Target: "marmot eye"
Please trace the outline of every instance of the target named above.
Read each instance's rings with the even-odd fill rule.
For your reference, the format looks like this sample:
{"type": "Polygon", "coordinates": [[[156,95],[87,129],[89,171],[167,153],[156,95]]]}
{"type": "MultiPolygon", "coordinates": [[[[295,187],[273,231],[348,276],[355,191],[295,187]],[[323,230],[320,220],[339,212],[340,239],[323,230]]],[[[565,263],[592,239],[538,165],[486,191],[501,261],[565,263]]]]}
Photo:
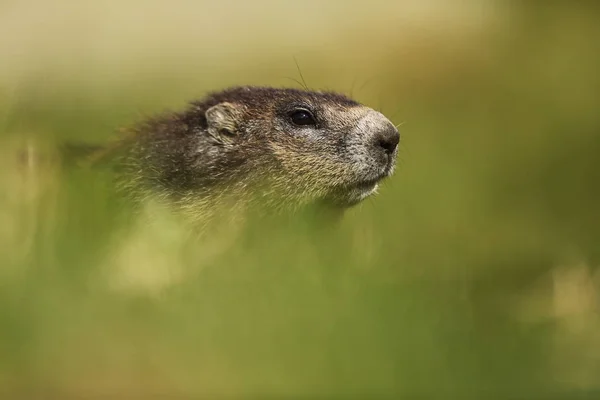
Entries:
{"type": "Polygon", "coordinates": [[[316,121],[310,111],[303,109],[297,109],[290,113],[290,118],[292,122],[296,125],[300,126],[311,125],[316,125],[316,121]]]}

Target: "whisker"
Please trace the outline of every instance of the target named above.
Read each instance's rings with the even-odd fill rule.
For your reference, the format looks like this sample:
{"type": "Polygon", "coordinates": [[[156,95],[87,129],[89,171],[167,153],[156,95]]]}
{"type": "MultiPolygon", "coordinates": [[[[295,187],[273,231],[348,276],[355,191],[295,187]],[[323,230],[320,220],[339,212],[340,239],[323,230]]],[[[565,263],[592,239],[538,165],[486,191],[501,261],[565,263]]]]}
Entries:
{"type": "Polygon", "coordinates": [[[301,87],[305,89],[307,89],[303,83],[294,78],[290,77],[285,77],[285,78],[290,80],[296,83],[301,87]]]}
{"type": "Polygon", "coordinates": [[[294,61],[296,65],[297,69],[303,84],[303,87],[306,89],[304,90],[309,90],[308,85],[307,85],[302,73],[298,62],[295,56],[294,57],[294,61]]]}

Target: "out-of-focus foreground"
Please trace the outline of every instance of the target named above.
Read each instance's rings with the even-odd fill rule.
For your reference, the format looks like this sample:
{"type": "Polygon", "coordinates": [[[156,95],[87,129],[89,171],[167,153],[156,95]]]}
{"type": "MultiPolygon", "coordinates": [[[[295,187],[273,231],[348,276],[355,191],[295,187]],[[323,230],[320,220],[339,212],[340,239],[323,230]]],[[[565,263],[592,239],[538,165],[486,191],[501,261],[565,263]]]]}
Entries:
{"type": "Polygon", "coordinates": [[[0,390],[4,398],[56,397],[61,398],[177,396],[247,397],[260,396],[407,396],[481,398],[570,396],[600,391],[600,240],[600,36],[599,13],[592,2],[426,2],[356,1],[148,2],[5,1],[0,4],[0,390]],[[380,110],[401,126],[402,140],[398,172],[380,189],[380,195],[349,212],[338,233],[316,245],[309,226],[272,234],[271,227],[241,235],[218,234],[199,248],[185,249],[185,232],[170,218],[138,227],[112,196],[110,171],[65,167],[56,162],[56,144],[68,140],[103,142],[115,137],[119,128],[162,109],[175,109],[211,90],[237,84],[296,86],[296,58],[309,87],[342,91],[380,110]]]}

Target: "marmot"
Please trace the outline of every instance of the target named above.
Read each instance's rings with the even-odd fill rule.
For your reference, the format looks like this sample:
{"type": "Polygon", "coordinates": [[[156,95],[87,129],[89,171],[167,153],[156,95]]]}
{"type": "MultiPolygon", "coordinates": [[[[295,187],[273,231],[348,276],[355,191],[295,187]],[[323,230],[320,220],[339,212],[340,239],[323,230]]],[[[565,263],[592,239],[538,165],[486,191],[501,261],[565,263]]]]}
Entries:
{"type": "Polygon", "coordinates": [[[400,136],[398,130],[384,115],[341,94],[330,92],[245,86],[232,88],[210,94],[202,100],[191,103],[184,111],[164,114],[138,124],[119,144],[119,162],[123,167],[120,187],[139,197],[159,197],[197,217],[204,217],[220,205],[225,209],[238,205],[267,207],[271,210],[295,209],[309,204],[322,203],[341,210],[354,205],[376,192],[379,181],[393,174],[400,136]]]}

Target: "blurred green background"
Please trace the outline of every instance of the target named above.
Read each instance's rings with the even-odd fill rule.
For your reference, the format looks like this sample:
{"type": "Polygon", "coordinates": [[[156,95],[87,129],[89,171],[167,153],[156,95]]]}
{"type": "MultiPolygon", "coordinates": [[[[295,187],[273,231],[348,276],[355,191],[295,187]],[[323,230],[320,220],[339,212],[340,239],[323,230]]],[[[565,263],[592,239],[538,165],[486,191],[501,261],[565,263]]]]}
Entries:
{"type": "Polygon", "coordinates": [[[600,9],[594,2],[420,1],[146,1],[90,2],[40,1],[0,1],[0,397],[5,398],[267,398],[297,397],[380,398],[597,398],[600,394],[600,228],[600,9]],[[179,221],[166,217],[150,225],[139,224],[111,192],[111,171],[62,167],[56,160],[57,143],[69,140],[103,143],[117,136],[119,128],[164,109],[178,109],[209,91],[242,84],[297,86],[295,57],[310,88],[339,90],[383,112],[400,126],[402,138],[398,173],[384,184],[378,196],[351,210],[335,234],[323,235],[307,225],[268,226],[235,235],[227,230],[200,244],[189,242],[179,221]]]}

